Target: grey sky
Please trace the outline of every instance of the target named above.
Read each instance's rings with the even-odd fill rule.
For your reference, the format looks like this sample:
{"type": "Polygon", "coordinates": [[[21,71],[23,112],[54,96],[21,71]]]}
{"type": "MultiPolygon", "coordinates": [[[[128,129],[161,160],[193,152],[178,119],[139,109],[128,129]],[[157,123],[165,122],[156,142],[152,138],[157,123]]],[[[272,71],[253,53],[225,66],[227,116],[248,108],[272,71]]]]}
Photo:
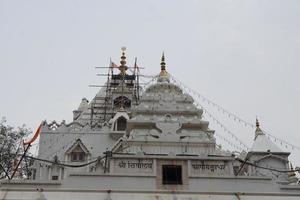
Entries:
{"type": "MultiPolygon", "coordinates": [[[[0,0],[0,88],[1,92],[0,105],[0,116],[6,116],[9,124],[19,125],[24,123],[34,130],[42,120],[71,120],[73,111],[78,105],[82,97],[92,98],[98,89],[88,88],[89,84],[103,84],[105,79],[94,75],[99,72],[92,66],[108,66],[110,56],[115,62],[119,62],[121,45],[127,47],[128,64],[133,64],[134,57],[138,57],[139,66],[145,66],[144,74],[158,74],[161,52],[165,51],[168,71],[187,85],[248,121],[255,121],[255,116],[259,117],[262,127],[268,130],[273,135],[300,146],[299,122],[300,82],[300,1],[295,0],[201,1],[160,1],[120,1],[65,1],[26,1],[0,0]]],[[[254,130],[232,123],[228,128],[233,130],[247,145],[251,145],[254,130]]],[[[300,166],[299,151],[294,151],[292,158],[296,164],[300,166]]],[[[216,114],[221,119],[227,120],[226,115],[216,114]]],[[[212,123],[211,128],[218,128],[212,123]]]]}

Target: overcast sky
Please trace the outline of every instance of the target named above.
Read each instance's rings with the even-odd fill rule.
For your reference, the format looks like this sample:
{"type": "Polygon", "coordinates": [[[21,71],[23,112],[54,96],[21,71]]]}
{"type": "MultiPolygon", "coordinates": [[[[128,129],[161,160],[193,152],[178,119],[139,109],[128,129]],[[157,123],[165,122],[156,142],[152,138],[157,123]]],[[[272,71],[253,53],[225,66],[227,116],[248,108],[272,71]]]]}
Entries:
{"type": "MultiPolygon", "coordinates": [[[[108,66],[110,56],[115,62],[119,62],[120,48],[126,45],[128,65],[133,65],[134,57],[138,57],[138,65],[146,68],[142,73],[149,74],[158,74],[161,52],[165,52],[168,71],[187,85],[215,102],[248,121],[255,123],[256,115],[260,119],[262,127],[275,136],[286,140],[295,145],[300,146],[299,120],[300,110],[300,66],[300,0],[248,0],[234,1],[230,0],[216,1],[135,0],[127,1],[77,1],[73,0],[29,1],[0,0],[0,89],[1,93],[0,104],[0,116],[5,116],[9,124],[17,126],[24,123],[30,128],[35,129],[42,120],[72,121],[72,111],[76,109],[83,97],[91,99],[98,90],[87,86],[91,84],[104,84],[105,78],[95,76],[102,71],[94,70],[93,66],[108,66]]],[[[251,147],[255,131],[234,122],[228,127],[245,143],[251,147]]],[[[291,158],[300,167],[300,151],[295,150],[291,158]]],[[[216,113],[220,120],[228,120],[228,116],[216,113]]],[[[218,130],[217,124],[211,123],[211,128],[218,130]]],[[[220,130],[217,134],[227,136],[220,130]]],[[[210,106],[203,102],[199,102],[204,106],[210,106]]]]}

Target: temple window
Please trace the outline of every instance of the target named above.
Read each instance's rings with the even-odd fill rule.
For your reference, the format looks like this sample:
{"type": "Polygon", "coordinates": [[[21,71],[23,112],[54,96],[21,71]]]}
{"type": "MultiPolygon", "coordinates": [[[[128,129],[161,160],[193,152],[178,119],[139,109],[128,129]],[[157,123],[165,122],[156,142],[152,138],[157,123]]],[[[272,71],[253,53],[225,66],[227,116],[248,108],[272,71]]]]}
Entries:
{"type": "Polygon", "coordinates": [[[118,118],[115,123],[115,130],[118,131],[125,131],[126,129],[127,121],[125,117],[122,116],[118,118]]]}

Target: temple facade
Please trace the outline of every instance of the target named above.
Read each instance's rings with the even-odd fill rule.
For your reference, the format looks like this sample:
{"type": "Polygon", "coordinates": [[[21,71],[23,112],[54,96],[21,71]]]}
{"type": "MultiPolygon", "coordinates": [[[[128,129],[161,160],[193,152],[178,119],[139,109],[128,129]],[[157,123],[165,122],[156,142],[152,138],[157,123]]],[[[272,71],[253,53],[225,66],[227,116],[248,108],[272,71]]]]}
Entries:
{"type": "Polygon", "coordinates": [[[0,187],[0,199],[105,199],[109,200],[118,199],[235,199],[290,199],[296,200],[300,199],[300,185],[294,171],[289,164],[288,158],[290,153],[283,151],[268,139],[261,129],[258,120],[253,134],[254,138],[252,149],[238,156],[217,146],[214,135],[215,131],[210,129],[208,121],[203,120],[203,110],[195,106],[193,97],[186,93],[177,85],[170,80],[170,76],[166,69],[164,54],[161,59],[161,70],[155,81],[143,90],[139,83],[139,72],[136,64],[132,69],[126,66],[125,49],[122,49],[120,67],[113,64],[109,67],[108,80],[91,101],[83,98],[78,108],[73,111],[73,121],[69,123],[43,122],[39,142],[39,151],[33,165],[30,180],[15,179],[2,181],[0,187]],[[114,75],[114,68],[119,69],[118,73],[114,75]]]}

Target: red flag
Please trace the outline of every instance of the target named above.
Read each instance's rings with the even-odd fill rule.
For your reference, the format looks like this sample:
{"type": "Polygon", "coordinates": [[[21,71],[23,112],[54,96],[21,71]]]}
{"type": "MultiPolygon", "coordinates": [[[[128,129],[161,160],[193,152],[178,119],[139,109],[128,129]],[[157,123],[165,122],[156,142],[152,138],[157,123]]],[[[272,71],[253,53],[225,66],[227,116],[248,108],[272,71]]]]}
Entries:
{"type": "Polygon", "coordinates": [[[40,124],[40,125],[36,131],[33,137],[28,141],[27,142],[23,141],[23,145],[28,145],[29,143],[29,145],[35,141],[39,135],[41,130],[42,124],[40,124]]]}
{"type": "Polygon", "coordinates": [[[114,68],[119,68],[119,66],[113,62],[111,62],[111,67],[114,68]]]}

